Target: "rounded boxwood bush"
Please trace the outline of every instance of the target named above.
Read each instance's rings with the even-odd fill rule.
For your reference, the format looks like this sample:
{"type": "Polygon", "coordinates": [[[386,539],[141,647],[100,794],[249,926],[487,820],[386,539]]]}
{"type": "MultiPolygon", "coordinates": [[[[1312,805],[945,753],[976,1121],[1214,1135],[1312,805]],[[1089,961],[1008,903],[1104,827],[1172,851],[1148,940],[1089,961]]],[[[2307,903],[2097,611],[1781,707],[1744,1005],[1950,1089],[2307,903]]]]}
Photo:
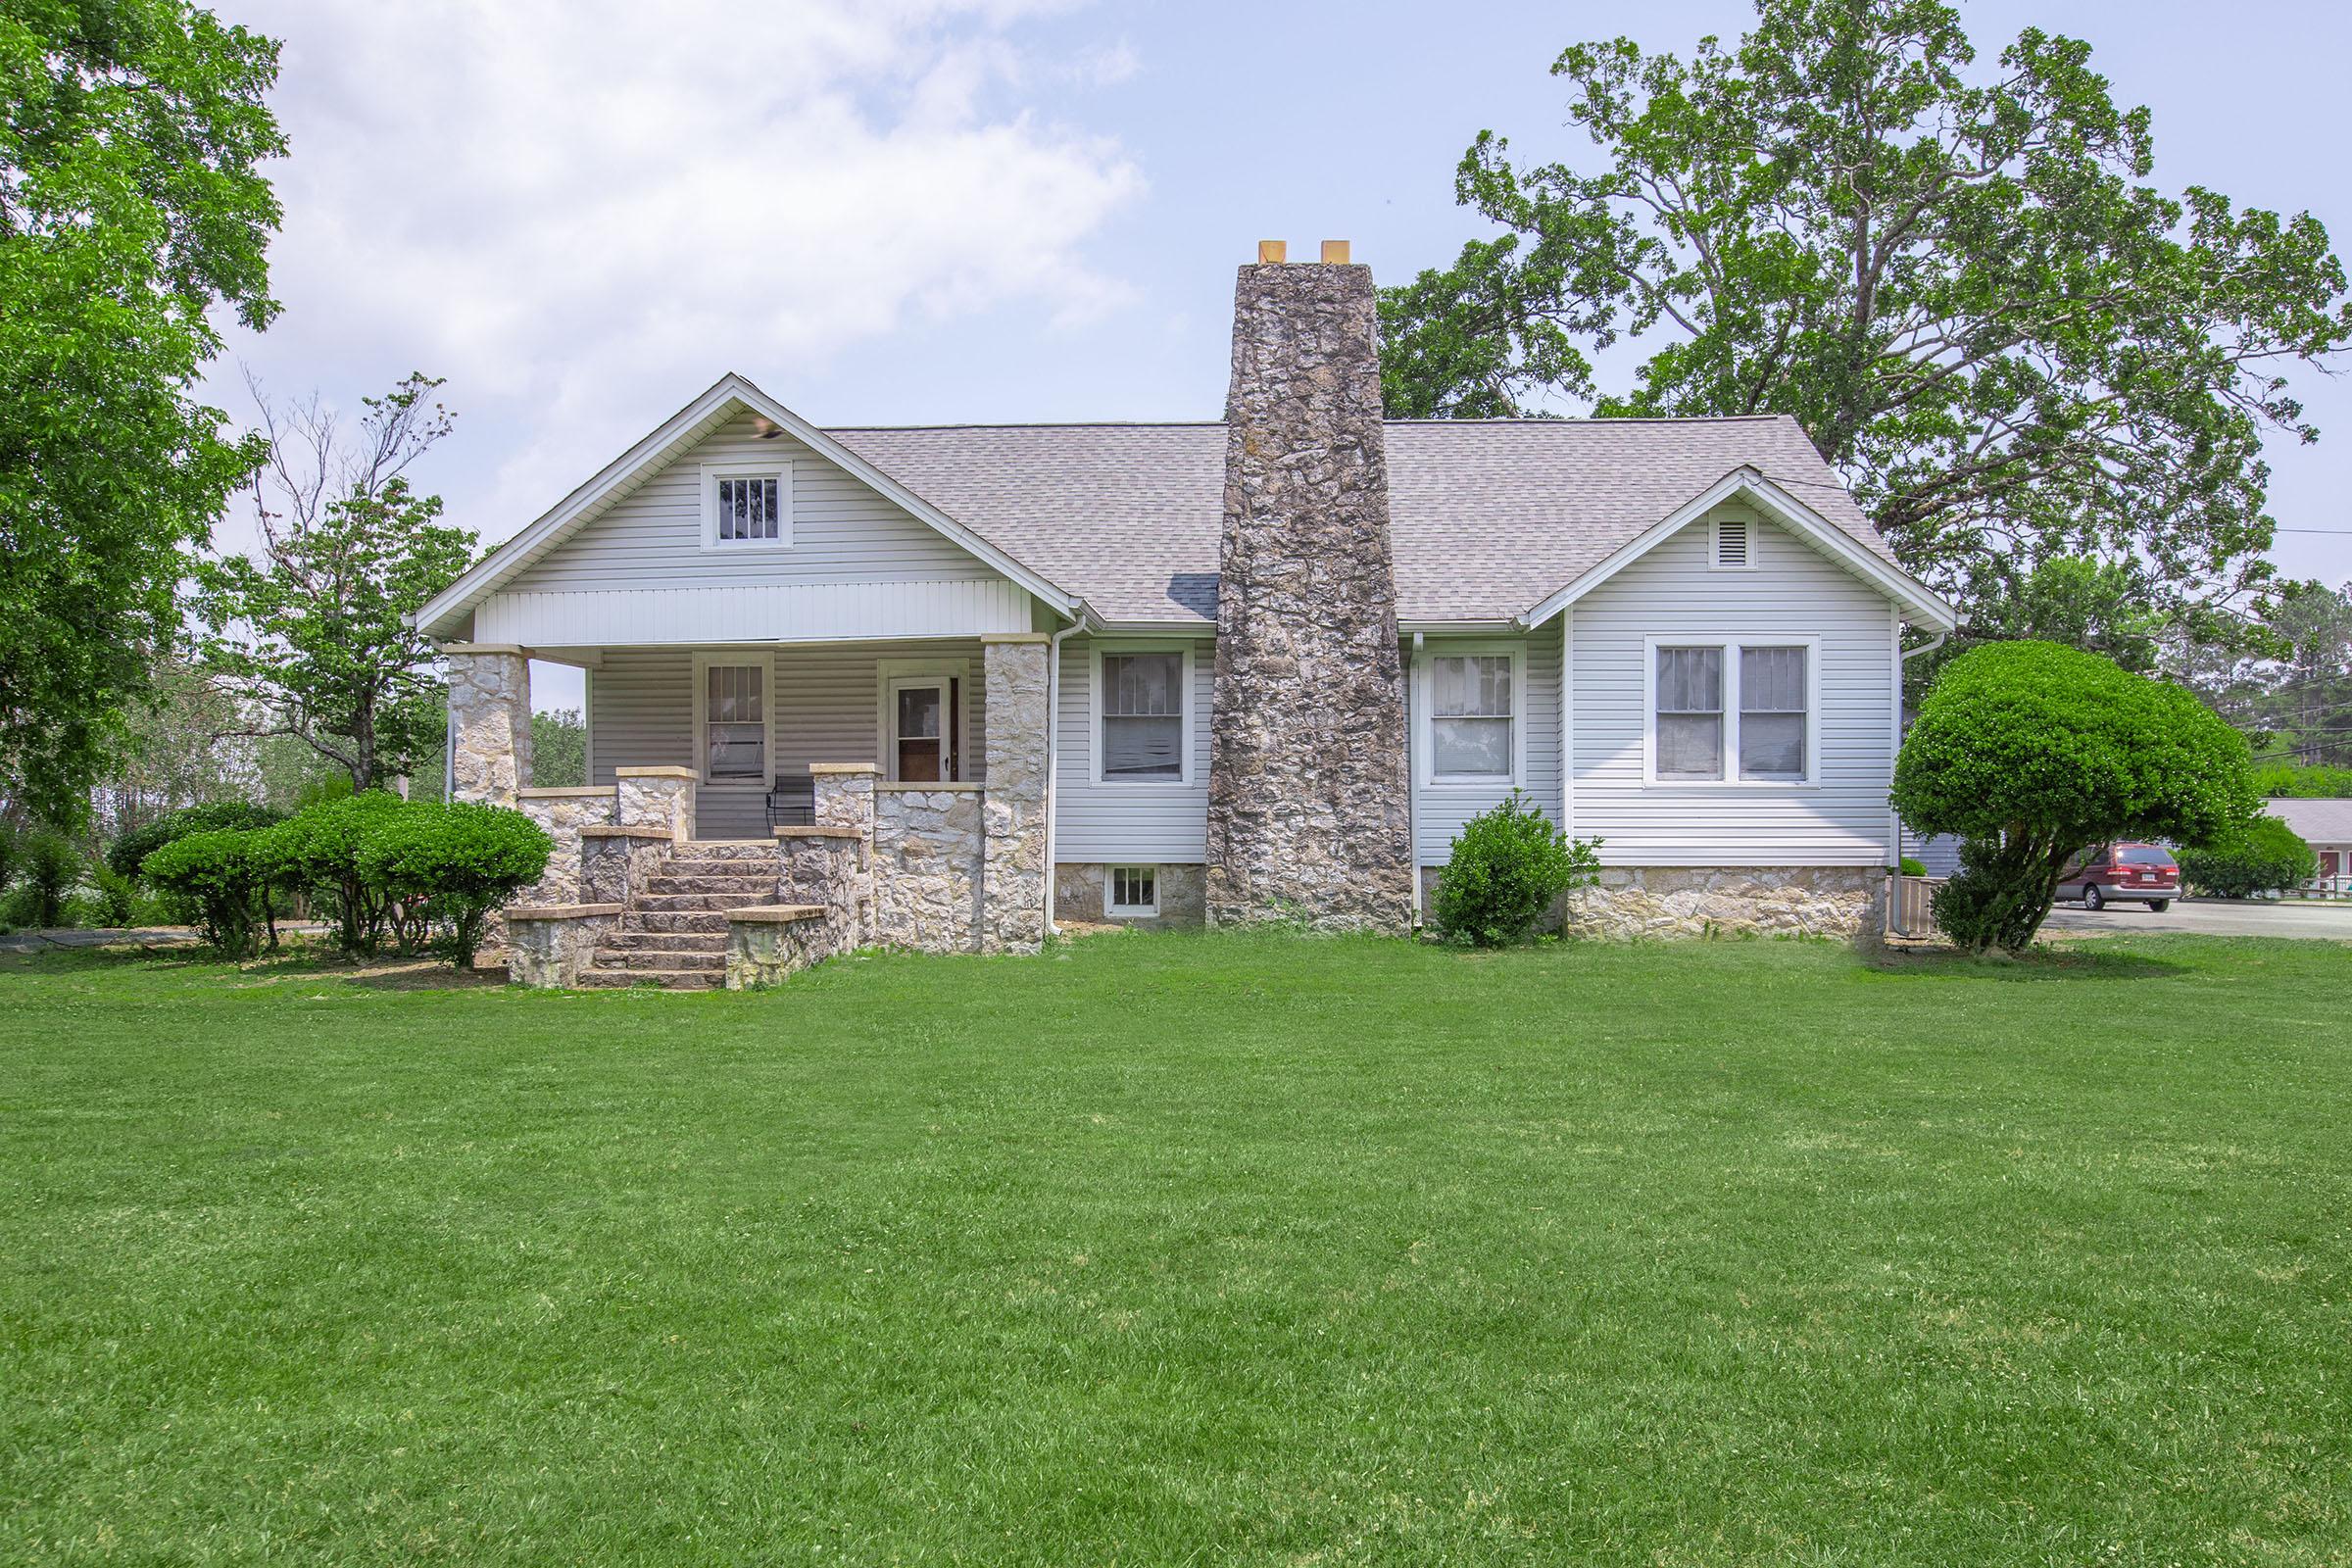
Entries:
{"type": "Polygon", "coordinates": [[[164,845],[193,832],[266,828],[282,819],[284,813],[245,802],[217,802],[176,808],[119,836],[105,852],[106,864],[120,877],[137,879],[146,857],[164,845]]]}
{"type": "Polygon", "coordinates": [[[380,826],[395,813],[416,809],[389,793],[371,790],[311,805],[269,830],[265,846],[273,879],[283,888],[307,890],[324,899],[334,910],[336,947],[352,955],[370,955],[379,948],[393,909],[382,888],[363,869],[362,851],[380,826]]]}
{"type": "Polygon", "coordinates": [[[2259,893],[2299,887],[2317,876],[2318,860],[2314,850],[2284,822],[2268,814],[2205,847],[2180,851],[2179,858],[2184,880],[2199,890],[2224,898],[2244,898],[2259,893]]]}
{"type": "Polygon", "coordinates": [[[518,810],[488,805],[464,803],[448,805],[412,804],[381,815],[373,823],[358,857],[363,875],[381,897],[420,909],[439,931],[441,949],[460,968],[471,968],[487,915],[543,875],[554,845],[548,834],[518,810]]]}
{"type": "Polygon", "coordinates": [[[17,865],[25,885],[27,924],[51,929],[65,922],[68,896],[79,881],[84,867],[81,853],[69,835],[54,827],[42,826],[23,835],[17,845],[17,865]]]}
{"type": "Polygon", "coordinates": [[[153,851],[142,863],[141,873],[151,884],[187,902],[197,912],[204,937],[224,955],[241,958],[252,954],[267,920],[270,891],[269,862],[261,831],[217,830],[185,834],[153,851]]]}
{"type": "Polygon", "coordinates": [[[1561,893],[1595,880],[1599,840],[1572,841],[1516,789],[1500,805],[1471,819],[1456,837],[1431,903],[1432,920],[1444,941],[1491,949],[1525,940],[1561,893]]]}
{"type": "Polygon", "coordinates": [[[2126,838],[2194,845],[2210,842],[2252,818],[2257,808],[2246,741],[2183,688],[2126,671],[2103,658],[2043,641],[1982,646],[1950,662],[1930,689],[1897,760],[1891,801],[1904,822],[1920,835],[1954,834],[1962,839],[1960,871],[1939,889],[1932,906],[1938,925],[1963,949],[2019,951],[2030,943],[2051,906],[2060,873],[2074,857],[2095,844],[2126,838]]]}

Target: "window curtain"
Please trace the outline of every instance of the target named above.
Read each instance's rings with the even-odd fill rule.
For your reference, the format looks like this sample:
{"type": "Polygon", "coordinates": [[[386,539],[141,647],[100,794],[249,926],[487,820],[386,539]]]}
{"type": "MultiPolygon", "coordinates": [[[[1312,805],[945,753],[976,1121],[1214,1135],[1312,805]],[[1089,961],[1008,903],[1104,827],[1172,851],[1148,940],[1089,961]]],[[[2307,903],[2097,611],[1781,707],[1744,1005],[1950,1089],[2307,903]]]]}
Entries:
{"type": "Polygon", "coordinates": [[[1105,778],[1181,778],[1183,730],[1182,655],[1175,653],[1103,655],[1102,662],[1102,771],[1105,778]]]}
{"type": "Polygon", "coordinates": [[[765,772],[764,670],[759,665],[711,666],[707,671],[706,702],[707,772],[711,779],[760,779],[765,772]]]}
{"type": "Polygon", "coordinates": [[[1720,779],[1723,775],[1723,651],[1718,648],[1662,648],[1657,651],[1655,774],[1660,778],[1720,779]]]}
{"type": "Polygon", "coordinates": [[[1433,771],[1437,776],[1451,778],[1507,778],[1512,770],[1512,720],[1511,659],[1507,656],[1449,656],[1431,660],[1431,735],[1433,771]]]}
{"type": "Polygon", "coordinates": [[[1788,780],[1806,776],[1807,649],[1800,647],[1761,647],[1741,649],[1740,682],[1740,764],[1741,777],[1788,780]]]}

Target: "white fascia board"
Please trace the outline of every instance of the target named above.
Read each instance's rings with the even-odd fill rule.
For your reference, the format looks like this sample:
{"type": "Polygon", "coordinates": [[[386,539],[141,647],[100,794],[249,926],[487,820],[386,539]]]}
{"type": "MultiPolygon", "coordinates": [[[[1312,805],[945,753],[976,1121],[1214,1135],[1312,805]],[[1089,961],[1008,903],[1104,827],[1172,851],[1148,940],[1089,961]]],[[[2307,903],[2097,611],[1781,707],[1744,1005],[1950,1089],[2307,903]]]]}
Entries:
{"type": "Polygon", "coordinates": [[[1530,610],[1522,619],[1531,627],[1542,624],[1725,502],[1739,497],[1750,501],[1774,520],[1894,601],[1913,623],[1946,631],[1957,628],[1957,614],[1944,600],[1914,578],[1875,555],[1839,527],[1755,468],[1744,466],[1734,470],[1530,610]]]}
{"type": "Polygon", "coordinates": [[[497,586],[595,515],[642,474],[676,456],[675,450],[705,423],[738,409],[761,415],[795,435],[803,443],[1033,595],[1065,619],[1077,617],[1079,600],[998,549],[783,406],[737,372],[730,372],[472,567],[417,612],[412,622],[431,636],[474,607],[497,586]]]}

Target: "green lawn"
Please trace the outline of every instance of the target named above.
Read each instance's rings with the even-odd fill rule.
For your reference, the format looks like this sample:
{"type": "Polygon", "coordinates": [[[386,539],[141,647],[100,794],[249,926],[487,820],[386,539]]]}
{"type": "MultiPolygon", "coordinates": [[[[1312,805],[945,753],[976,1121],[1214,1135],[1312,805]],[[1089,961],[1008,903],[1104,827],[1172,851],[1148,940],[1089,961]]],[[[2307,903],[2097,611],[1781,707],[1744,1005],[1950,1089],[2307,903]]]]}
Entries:
{"type": "Polygon", "coordinates": [[[2334,944],[2110,939],[2021,965],[1863,964],[1836,947],[1763,942],[1464,956],[1369,941],[1102,938],[1041,959],[887,958],[831,964],[766,996],[400,991],[329,973],[80,956],[0,965],[0,1560],[1016,1563],[2346,1563],[2352,1549],[2352,956],[2334,944]]]}

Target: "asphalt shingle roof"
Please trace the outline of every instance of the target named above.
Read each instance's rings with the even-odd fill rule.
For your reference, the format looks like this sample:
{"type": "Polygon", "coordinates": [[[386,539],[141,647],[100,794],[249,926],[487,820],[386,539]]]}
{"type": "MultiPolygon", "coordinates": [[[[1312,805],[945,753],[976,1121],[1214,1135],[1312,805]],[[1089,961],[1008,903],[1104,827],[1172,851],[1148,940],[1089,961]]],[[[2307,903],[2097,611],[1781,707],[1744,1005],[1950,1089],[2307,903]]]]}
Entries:
{"type": "MultiPolygon", "coordinates": [[[[1523,613],[1742,465],[1759,469],[1887,562],[1893,558],[1797,424],[1785,416],[1699,419],[1392,421],[1385,427],[1400,619],[1503,619],[1523,613]]],[[[837,428],[826,433],[967,527],[1114,620],[1214,620],[1226,430],[1219,423],[837,428]]]]}
{"type": "Polygon", "coordinates": [[[2274,799],[2265,803],[2267,812],[2285,822],[2299,837],[2312,844],[2352,844],[2352,799],[2274,799]]]}

